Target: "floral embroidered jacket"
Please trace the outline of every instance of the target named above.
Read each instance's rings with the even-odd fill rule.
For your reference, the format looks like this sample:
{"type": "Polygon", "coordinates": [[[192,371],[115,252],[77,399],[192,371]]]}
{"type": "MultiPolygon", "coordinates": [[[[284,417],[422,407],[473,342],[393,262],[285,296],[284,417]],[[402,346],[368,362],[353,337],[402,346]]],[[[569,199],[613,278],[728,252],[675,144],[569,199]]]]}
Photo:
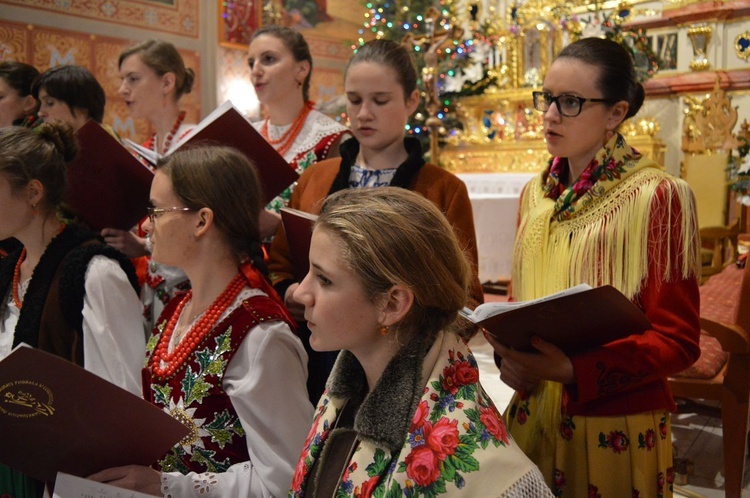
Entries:
{"type": "Polygon", "coordinates": [[[318,404],[312,428],[305,443],[293,480],[289,497],[322,496],[317,480],[333,458],[326,444],[344,429],[337,422],[343,407],[349,402],[359,406],[353,423],[356,439],[349,458],[342,469],[334,469],[334,475],[342,475],[333,497],[403,496],[532,497],[552,496],[535,466],[520,450],[507,433],[501,416],[481,386],[476,361],[466,345],[453,334],[441,332],[431,346],[430,339],[420,337],[410,342],[392,359],[375,388],[363,397],[365,382],[362,367],[351,353],[342,350],[329,380],[328,388],[318,404]]]}
{"type": "Polygon", "coordinates": [[[165,378],[154,375],[150,365],[150,358],[167,322],[180,302],[179,298],[172,300],[165,309],[156,326],[148,346],[147,366],[143,370],[144,398],[164,410],[190,428],[191,432],[170,451],[155,467],[164,472],[223,472],[236,463],[250,460],[248,452],[245,431],[229,396],[223,388],[223,380],[226,370],[239,346],[251,330],[263,321],[290,321],[280,303],[266,295],[257,295],[246,299],[224,319],[208,333],[181,367],[173,374],[165,378]]]}

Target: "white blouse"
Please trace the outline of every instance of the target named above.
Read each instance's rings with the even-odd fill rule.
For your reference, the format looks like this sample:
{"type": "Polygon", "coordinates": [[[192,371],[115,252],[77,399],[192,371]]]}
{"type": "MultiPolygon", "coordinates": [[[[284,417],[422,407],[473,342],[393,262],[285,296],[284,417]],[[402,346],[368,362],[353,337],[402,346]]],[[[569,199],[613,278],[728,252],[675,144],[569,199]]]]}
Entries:
{"type": "MultiPolygon", "coordinates": [[[[142,320],[142,305],[118,262],[99,254],[92,258],[88,266],[85,277],[85,293],[83,307],[83,345],[85,369],[138,396],[142,396],[141,370],[145,354],[145,338],[142,320]]],[[[9,291],[4,312],[0,322],[0,359],[6,358],[11,352],[15,330],[19,318],[20,312],[9,291]]],[[[31,279],[27,280],[21,284],[20,294],[24,295],[31,279]]]]}

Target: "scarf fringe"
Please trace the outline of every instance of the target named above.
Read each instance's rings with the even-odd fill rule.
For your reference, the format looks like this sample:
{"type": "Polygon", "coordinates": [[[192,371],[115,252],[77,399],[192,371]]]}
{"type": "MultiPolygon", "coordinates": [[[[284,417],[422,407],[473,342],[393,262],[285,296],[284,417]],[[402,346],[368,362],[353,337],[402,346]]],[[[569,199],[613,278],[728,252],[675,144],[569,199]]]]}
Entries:
{"type": "Polygon", "coordinates": [[[659,263],[658,270],[665,282],[699,275],[699,240],[693,194],[686,182],[671,177],[656,168],[644,168],[587,206],[571,219],[560,222],[552,222],[554,201],[541,195],[541,177],[537,177],[529,186],[522,202],[522,212],[530,213],[522,220],[514,250],[513,282],[515,298],[519,300],[535,299],[585,282],[593,286],[612,285],[630,299],[636,297],[648,275],[650,258],[659,263]],[[673,199],[679,202],[680,213],[672,213],[671,203],[673,199]],[[652,219],[663,221],[655,226],[652,219]],[[663,190],[663,196],[657,195],[658,190],[663,190]]]}

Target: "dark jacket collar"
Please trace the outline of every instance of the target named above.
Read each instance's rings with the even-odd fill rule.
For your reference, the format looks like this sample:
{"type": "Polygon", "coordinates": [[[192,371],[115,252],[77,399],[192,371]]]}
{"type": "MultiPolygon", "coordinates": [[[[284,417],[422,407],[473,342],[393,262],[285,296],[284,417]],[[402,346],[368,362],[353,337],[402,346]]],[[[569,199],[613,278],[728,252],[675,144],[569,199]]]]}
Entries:
{"type": "Polygon", "coordinates": [[[375,387],[368,394],[364,370],[354,355],[345,349],[339,354],[328,381],[327,389],[330,396],[347,400],[347,404],[353,403],[360,406],[355,418],[354,427],[362,440],[368,440],[377,446],[388,449],[392,453],[396,453],[402,448],[413,417],[424,390],[422,375],[424,359],[436,338],[436,334],[417,333],[396,355],[389,363],[375,387]]]}
{"type": "MultiPolygon", "coordinates": [[[[13,346],[23,342],[37,348],[39,329],[44,308],[51,284],[60,264],[70,251],[88,241],[96,238],[95,234],[72,225],[67,227],[49,243],[34,271],[24,298],[24,304],[16,327],[13,346]]],[[[0,296],[6,297],[11,290],[13,277],[13,271],[21,253],[21,248],[3,259],[0,265],[0,296]]]]}
{"type": "MultiPolygon", "coordinates": [[[[410,189],[419,171],[425,162],[422,156],[422,148],[418,139],[411,137],[404,137],[404,145],[408,154],[407,159],[399,166],[391,182],[391,186],[410,189]]],[[[355,138],[351,138],[340,145],[341,162],[339,171],[335,178],[328,194],[329,195],[341,190],[349,188],[349,181],[352,167],[355,163],[359,152],[359,143],[355,138]]]]}

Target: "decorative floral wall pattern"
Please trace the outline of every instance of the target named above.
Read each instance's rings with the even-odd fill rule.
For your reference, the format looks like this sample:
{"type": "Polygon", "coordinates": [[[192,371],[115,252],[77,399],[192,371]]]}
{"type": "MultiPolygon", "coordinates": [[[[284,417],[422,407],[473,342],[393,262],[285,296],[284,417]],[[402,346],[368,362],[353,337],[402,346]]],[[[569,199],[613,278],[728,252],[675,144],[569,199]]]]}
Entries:
{"type": "Polygon", "coordinates": [[[0,4],[18,5],[25,7],[57,12],[78,17],[110,22],[195,38],[199,37],[199,0],[106,0],[102,1],[82,0],[0,0],[0,4]]]}
{"type": "MultiPolygon", "coordinates": [[[[128,110],[118,92],[120,80],[117,64],[118,57],[123,49],[137,42],[133,40],[96,36],[78,32],[11,22],[0,20],[0,61],[13,60],[29,63],[41,71],[57,65],[72,64],[83,66],[90,70],[101,84],[105,92],[106,100],[104,122],[112,126],[121,137],[131,139],[137,142],[145,141],[152,132],[146,121],[136,121],[131,118],[128,110]]],[[[196,79],[191,93],[184,96],[181,102],[186,112],[186,122],[198,122],[201,116],[200,89],[200,57],[197,52],[179,49],[187,67],[191,67],[196,73],[196,79]]]]}

